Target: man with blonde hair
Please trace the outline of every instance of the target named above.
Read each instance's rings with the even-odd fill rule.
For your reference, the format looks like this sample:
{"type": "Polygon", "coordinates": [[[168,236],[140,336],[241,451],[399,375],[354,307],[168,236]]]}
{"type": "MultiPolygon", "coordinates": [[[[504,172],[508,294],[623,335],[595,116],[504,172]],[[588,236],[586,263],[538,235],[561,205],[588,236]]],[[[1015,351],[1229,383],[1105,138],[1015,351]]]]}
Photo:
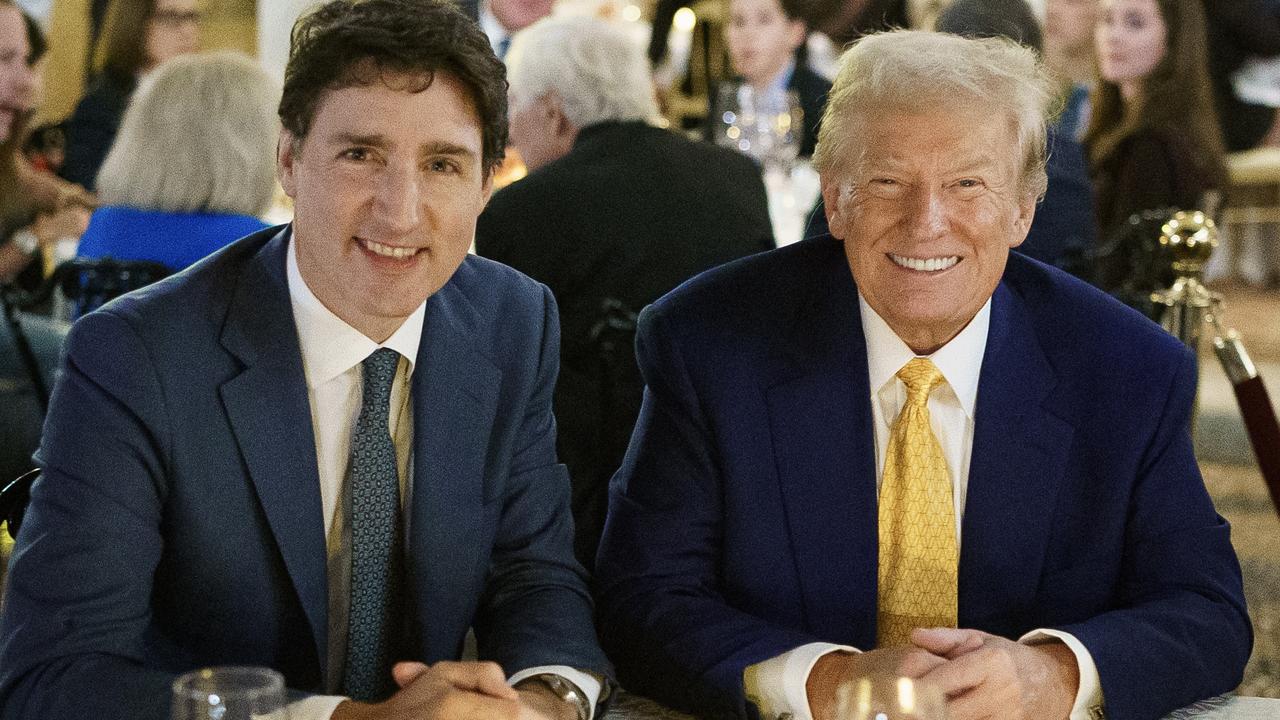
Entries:
{"type": "Polygon", "coordinates": [[[631,447],[613,484],[597,579],[601,635],[625,686],[707,716],[834,717],[838,687],[852,678],[879,674],[913,677],[945,694],[949,718],[1150,718],[1237,686],[1253,640],[1227,524],[1214,511],[1196,466],[1188,429],[1195,388],[1195,360],[1179,342],[1137,314],[1057,270],[1017,255],[1045,185],[1045,113],[1052,90],[1034,53],[1009,41],[904,31],[866,37],[843,55],[815,153],[832,233],[705,274],[650,306],[640,317],[637,350],[647,391],[631,447]]]}

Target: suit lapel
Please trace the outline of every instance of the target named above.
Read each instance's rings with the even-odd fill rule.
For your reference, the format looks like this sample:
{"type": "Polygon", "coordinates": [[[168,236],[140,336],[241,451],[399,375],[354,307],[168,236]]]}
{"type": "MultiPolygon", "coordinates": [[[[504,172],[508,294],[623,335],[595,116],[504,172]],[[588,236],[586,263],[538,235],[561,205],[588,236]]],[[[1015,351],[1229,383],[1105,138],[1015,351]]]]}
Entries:
{"type": "Polygon", "coordinates": [[[799,314],[789,345],[796,354],[778,366],[767,393],[770,426],[784,503],[809,629],[820,637],[872,648],[875,637],[877,529],[875,456],[865,343],[862,335],[856,290],[845,262],[833,262],[830,274],[817,286],[826,290],[799,314]]]}
{"type": "Polygon", "coordinates": [[[426,656],[448,658],[457,650],[455,628],[445,618],[456,618],[467,602],[457,591],[469,583],[481,549],[466,538],[476,538],[480,532],[481,506],[502,493],[495,473],[485,474],[496,414],[502,374],[492,361],[473,347],[478,320],[462,292],[451,282],[428,300],[422,338],[413,378],[414,416],[414,460],[410,538],[410,581],[407,586],[415,589],[416,616],[441,618],[414,633],[424,638],[426,656]]]}
{"type": "Polygon", "coordinates": [[[250,262],[235,290],[221,339],[225,347],[245,364],[243,372],[220,387],[222,400],[259,500],[291,580],[311,625],[322,678],[326,671],[328,597],[324,525],[310,408],[299,346],[285,276],[285,254],[289,235],[286,229],[270,240],[250,262]]]}
{"type": "Polygon", "coordinates": [[[1034,599],[1047,544],[1052,516],[1073,433],[1071,425],[1052,414],[1050,399],[1056,383],[1055,372],[1042,350],[1027,311],[1020,298],[1003,282],[994,294],[990,330],[980,377],[975,416],[975,427],[963,524],[959,585],[960,626],[998,628],[1024,611],[1034,599]]]}

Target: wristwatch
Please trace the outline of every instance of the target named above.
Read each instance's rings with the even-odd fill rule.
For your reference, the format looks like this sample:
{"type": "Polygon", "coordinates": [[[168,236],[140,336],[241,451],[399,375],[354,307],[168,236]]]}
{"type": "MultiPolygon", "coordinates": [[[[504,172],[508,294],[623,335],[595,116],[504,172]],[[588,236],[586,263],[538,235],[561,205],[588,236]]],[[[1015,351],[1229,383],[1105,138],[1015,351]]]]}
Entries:
{"type": "Polygon", "coordinates": [[[32,255],[39,249],[39,240],[34,231],[29,228],[23,228],[13,233],[11,237],[11,242],[22,252],[27,255],[32,255]]]}
{"type": "Polygon", "coordinates": [[[559,675],[551,673],[544,673],[533,676],[529,679],[539,681],[548,688],[551,692],[562,700],[576,706],[579,720],[590,720],[590,703],[581,690],[573,683],[559,675]]]}

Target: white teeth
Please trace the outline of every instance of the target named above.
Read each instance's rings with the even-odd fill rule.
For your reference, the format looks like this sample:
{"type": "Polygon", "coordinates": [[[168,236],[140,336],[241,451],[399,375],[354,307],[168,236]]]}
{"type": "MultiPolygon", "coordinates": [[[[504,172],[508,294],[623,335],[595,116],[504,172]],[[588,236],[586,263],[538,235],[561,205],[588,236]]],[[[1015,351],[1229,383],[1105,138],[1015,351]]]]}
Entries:
{"type": "Polygon", "coordinates": [[[367,249],[372,252],[379,255],[399,259],[409,258],[418,252],[418,248],[399,247],[382,244],[371,240],[364,239],[360,239],[360,243],[367,249]]]}
{"type": "Polygon", "coordinates": [[[902,267],[918,271],[933,272],[947,269],[959,262],[959,256],[940,257],[921,259],[889,254],[894,263],[902,267]]]}

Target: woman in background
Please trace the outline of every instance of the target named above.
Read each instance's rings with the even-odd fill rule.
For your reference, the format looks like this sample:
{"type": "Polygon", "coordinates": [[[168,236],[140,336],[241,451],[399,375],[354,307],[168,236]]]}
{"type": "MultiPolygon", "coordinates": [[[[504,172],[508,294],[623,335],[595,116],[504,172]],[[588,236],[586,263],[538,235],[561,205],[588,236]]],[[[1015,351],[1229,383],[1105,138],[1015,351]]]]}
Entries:
{"type": "Polygon", "coordinates": [[[1089,116],[1088,96],[1095,81],[1094,30],[1096,22],[1096,0],[1048,0],[1044,32],[1044,60],[1063,85],[1065,103],[1056,125],[1058,131],[1078,140],[1085,134],[1089,116]]]}
{"type": "Polygon", "coordinates": [[[39,78],[36,66],[46,48],[36,25],[27,22],[19,8],[10,0],[0,0],[0,282],[10,282],[26,268],[33,267],[31,285],[40,280],[39,264],[31,263],[39,251],[64,237],[77,237],[84,229],[91,199],[79,188],[32,168],[21,153],[27,125],[38,94],[39,78]]]}
{"type": "Polygon", "coordinates": [[[1225,189],[1224,153],[1208,75],[1204,20],[1200,0],[1101,0],[1094,33],[1100,78],[1091,99],[1092,115],[1085,141],[1096,193],[1101,235],[1104,239],[1120,231],[1132,214],[1154,208],[1201,209],[1207,191],[1225,189]]]}
{"type": "Polygon", "coordinates": [[[107,157],[100,175],[99,198],[102,205],[93,215],[79,247],[79,256],[151,260],[179,270],[238,238],[267,226],[258,217],[266,211],[274,192],[275,146],[279,131],[274,106],[279,93],[274,82],[255,61],[237,52],[222,52],[185,56],[168,62],[141,85],[124,118],[118,138],[107,157]]]}
{"type": "Polygon", "coordinates": [[[94,76],[68,122],[66,156],[62,177],[91,189],[96,188],[96,177],[117,132],[127,104],[140,78],[167,60],[196,50],[199,43],[199,21],[201,16],[196,0],[113,0],[107,10],[102,33],[95,51],[94,76]]]}

